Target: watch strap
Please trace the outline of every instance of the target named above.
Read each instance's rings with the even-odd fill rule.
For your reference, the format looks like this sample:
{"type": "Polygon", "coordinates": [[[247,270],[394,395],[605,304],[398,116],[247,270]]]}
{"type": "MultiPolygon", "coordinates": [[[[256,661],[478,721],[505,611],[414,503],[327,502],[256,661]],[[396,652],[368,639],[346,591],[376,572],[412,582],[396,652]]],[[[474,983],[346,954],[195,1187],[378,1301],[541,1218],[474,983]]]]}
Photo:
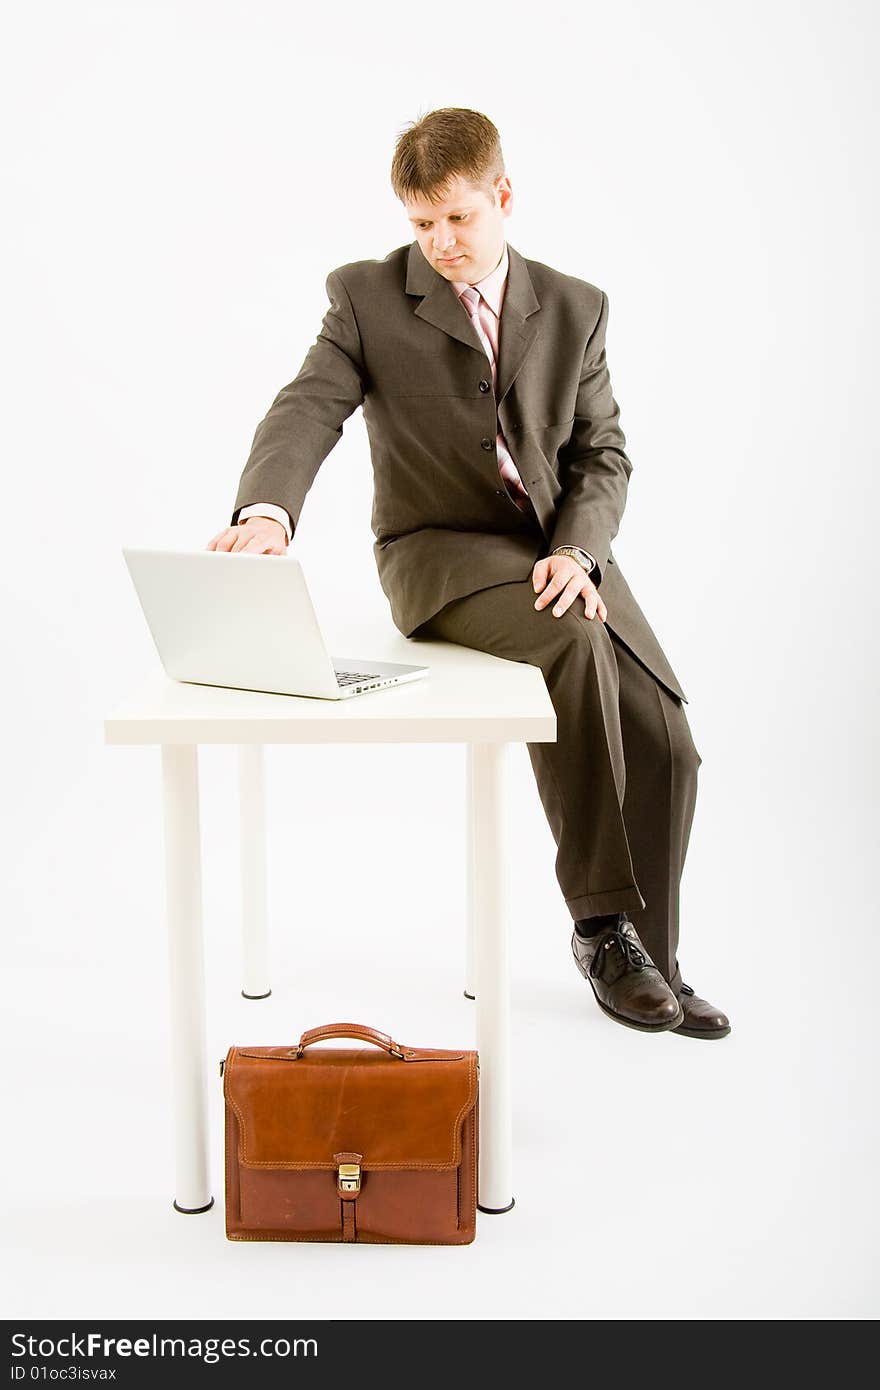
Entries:
{"type": "Polygon", "coordinates": [[[591,553],[580,547],[564,545],[555,548],[552,554],[562,554],[567,555],[576,560],[585,570],[589,574],[596,568],[597,562],[591,553]]]}

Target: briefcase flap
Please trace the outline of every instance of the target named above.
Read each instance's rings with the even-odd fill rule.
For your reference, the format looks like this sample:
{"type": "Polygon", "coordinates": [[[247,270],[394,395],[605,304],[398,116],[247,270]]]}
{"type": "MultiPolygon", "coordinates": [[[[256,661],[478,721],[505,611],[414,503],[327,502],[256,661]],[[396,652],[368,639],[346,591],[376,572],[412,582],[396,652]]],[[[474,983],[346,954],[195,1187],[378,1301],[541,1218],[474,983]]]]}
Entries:
{"type": "Polygon", "coordinates": [[[335,1153],[352,1152],[362,1155],[362,1169],[440,1169],[460,1166],[463,1122],[476,1103],[478,1083],[477,1052],[407,1048],[402,1058],[366,1047],[313,1047],[298,1056],[292,1047],[230,1047],[224,1070],[224,1097],[237,1118],[239,1131],[238,1160],[242,1167],[260,1169],[336,1169],[335,1153]]]}

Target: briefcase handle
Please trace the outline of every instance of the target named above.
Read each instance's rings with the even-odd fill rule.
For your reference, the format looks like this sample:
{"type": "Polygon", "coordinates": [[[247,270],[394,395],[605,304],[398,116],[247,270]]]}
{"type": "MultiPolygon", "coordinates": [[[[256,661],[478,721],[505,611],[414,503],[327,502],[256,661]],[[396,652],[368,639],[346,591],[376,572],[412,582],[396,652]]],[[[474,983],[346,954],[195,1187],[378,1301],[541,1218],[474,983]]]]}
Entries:
{"type": "Polygon", "coordinates": [[[373,1043],[392,1055],[403,1059],[404,1052],[390,1036],[369,1026],[353,1023],[332,1023],[304,1031],[295,1050],[296,1057],[301,1057],[305,1048],[313,1043],[330,1038],[351,1038],[373,1043]]]}

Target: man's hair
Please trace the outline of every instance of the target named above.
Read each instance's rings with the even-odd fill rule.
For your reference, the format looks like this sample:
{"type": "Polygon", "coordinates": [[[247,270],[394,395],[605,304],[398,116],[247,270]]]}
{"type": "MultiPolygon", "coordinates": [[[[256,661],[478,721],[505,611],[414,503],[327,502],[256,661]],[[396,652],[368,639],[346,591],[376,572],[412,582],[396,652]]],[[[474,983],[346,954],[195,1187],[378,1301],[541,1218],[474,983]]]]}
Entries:
{"type": "Polygon", "coordinates": [[[452,107],[439,109],[420,116],[399,134],[392,161],[391,182],[394,193],[403,202],[419,197],[435,204],[442,202],[449,192],[451,183],[458,177],[464,178],[491,198],[493,194],[493,183],[505,170],[499,134],[491,120],[479,111],[452,107]]]}

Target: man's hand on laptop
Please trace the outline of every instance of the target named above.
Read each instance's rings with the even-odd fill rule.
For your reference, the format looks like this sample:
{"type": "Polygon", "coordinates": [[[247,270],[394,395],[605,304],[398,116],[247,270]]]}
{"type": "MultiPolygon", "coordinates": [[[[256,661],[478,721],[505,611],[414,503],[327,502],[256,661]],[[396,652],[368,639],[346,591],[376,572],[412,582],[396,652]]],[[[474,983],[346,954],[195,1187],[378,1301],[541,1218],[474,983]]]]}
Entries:
{"type": "Polygon", "coordinates": [[[237,525],[225,528],[211,539],[206,546],[206,550],[213,550],[259,554],[283,554],[287,548],[287,534],[285,529],[279,522],[267,517],[253,515],[237,525]]]}

